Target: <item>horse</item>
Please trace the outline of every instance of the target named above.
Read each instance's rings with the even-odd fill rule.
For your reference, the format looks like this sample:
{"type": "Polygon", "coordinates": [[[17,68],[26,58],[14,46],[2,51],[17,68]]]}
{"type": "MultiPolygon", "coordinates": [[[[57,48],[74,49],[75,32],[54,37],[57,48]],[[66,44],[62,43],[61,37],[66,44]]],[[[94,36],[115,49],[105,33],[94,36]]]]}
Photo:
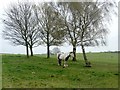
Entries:
{"type": "Polygon", "coordinates": [[[63,61],[63,68],[68,66],[67,62],[70,57],[72,57],[73,59],[74,55],[73,52],[68,52],[70,53],[57,53],[57,55],[58,65],[61,66],[61,62],[63,61]]]}

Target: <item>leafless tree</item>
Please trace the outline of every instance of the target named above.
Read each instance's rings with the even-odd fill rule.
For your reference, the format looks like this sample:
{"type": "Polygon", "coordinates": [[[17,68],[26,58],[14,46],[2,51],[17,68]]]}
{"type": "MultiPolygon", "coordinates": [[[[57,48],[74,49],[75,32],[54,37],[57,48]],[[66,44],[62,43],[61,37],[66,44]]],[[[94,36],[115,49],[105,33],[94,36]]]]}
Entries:
{"type": "Polygon", "coordinates": [[[73,52],[75,52],[76,48],[76,46],[81,46],[82,48],[83,55],[86,65],[87,66],[91,66],[89,61],[88,60],[86,56],[85,49],[84,47],[87,46],[94,46],[102,44],[102,45],[104,44],[105,46],[106,42],[106,36],[108,32],[108,27],[107,29],[106,23],[108,23],[111,18],[110,16],[111,14],[111,10],[113,10],[112,12],[115,10],[111,8],[114,8],[116,6],[114,2],[99,2],[98,0],[95,2],[63,2],[65,3],[60,2],[58,3],[59,11],[60,15],[62,15],[64,20],[67,32],[68,32],[66,36],[67,36],[66,38],[73,47],[73,52]]]}
{"type": "Polygon", "coordinates": [[[18,3],[14,5],[12,3],[11,7],[7,8],[9,9],[7,10],[5,16],[6,14],[6,18],[3,21],[5,25],[5,30],[4,28],[3,34],[4,38],[10,41],[15,45],[21,45],[26,46],[27,57],[29,57],[29,49],[30,47],[31,55],[32,56],[33,56],[33,52],[32,50],[33,46],[37,44],[38,42],[39,33],[37,28],[38,28],[37,22],[34,16],[35,16],[32,8],[33,6],[33,4],[29,2],[20,2],[22,3],[18,3]]]}
{"type": "Polygon", "coordinates": [[[63,28],[66,30],[66,37],[65,35],[66,42],[67,42],[73,46],[73,50],[74,56],[73,61],[76,61],[76,53],[77,41],[79,38],[78,31],[77,33],[78,29],[77,25],[79,16],[76,14],[76,10],[75,12],[74,10],[70,8],[70,3],[66,2],[58,2],[58,3],[56,6],[54,3],[54,8],[57,9],[58,12],[62,19],[64,26],[63,28]]]}
{"type": "Polygon", "coordinates": [[[55,45],[59,45],[63,43],[64,41],[64,36],[65,32],[64,34],[64,29],[63,29],[61,24],[60,24],[62,20],[60,20],[58,16],[56,11],[55,11],[51,5],[51,3],[47,2],[43,3],[41,3],[37,6],[36,6],[35,10],[36,14],[36,17],[39,23],[39,26],[40,30],[39,30],[41,34],[40,33],[41,43],[42,43],[46,44],[47,48],[47,58],[51,57],[50,56],[50,46],[55,45]]]}
{"type": "Polygon", "coordinates": [[[108,34],[108,30],[109,30],[107,26],[109,22],[109,21],[111,18],[111,13],[115,12],[113,11],[115,10],[111,8],[115,8],[115,6],[114,2],[101,2],[95,1],[97,2],[89,2],[77,3],[73,3],[77,5],[72,7],[74,7],[74,10],[78,11],[77,12],[80,17],[79,18],[78,30],[80,30],[79,36],[80,34],[80,36],[77,43],[79,45],[82,47],[83,56],[86,64],[86,66],[91,66],[89,61],[88,60],[85,52],[85,48],[83,47],[87,46],[91,46],[106,45],[106,35],[108,34]]]}

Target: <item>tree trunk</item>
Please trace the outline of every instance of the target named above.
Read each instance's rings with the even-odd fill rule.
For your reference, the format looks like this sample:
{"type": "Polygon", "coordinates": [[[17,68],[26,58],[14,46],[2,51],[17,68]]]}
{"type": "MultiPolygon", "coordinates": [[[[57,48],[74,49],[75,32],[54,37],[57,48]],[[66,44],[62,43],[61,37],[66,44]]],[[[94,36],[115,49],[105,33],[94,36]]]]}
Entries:
{"type": "Polygon", "coordinates": [[[31,56],[33,56],[33,50],[31,45],[30,48],[31,56]]]}
{"type": "Polygon", "coordinates": [[[87,58],[85,51],[84,45],[81,45],[83,54],[83,57],[85,61],[86,67],[91,67],[91,65],[87,58]]]}
{"type": "Polygon", "coordinates": [[[29,50],[27,42],[26,44],[26,48],[27,58],[29,58],[29,50]]]}
{"type": "Polygon", "coordinates": [[[73,46],[73,55],[74,53],[73,61],[76,61],[76,46],[73,46]]]}
{"type": "Polygon", "coordinates": [[[50,58],[50,52],[49,47],[50,47],[48,43],[47,46],[47,58],[50,58]]]}
{"type": "MultiPolygon", "coordinates": [[[[49,46],[50,48],[49,39],[49,31],[47,31],[47,58],[50,58],[50,53],[49,46]]],[[[48,30],[49,30],[49,29],[48,28],[48,30]]]]}

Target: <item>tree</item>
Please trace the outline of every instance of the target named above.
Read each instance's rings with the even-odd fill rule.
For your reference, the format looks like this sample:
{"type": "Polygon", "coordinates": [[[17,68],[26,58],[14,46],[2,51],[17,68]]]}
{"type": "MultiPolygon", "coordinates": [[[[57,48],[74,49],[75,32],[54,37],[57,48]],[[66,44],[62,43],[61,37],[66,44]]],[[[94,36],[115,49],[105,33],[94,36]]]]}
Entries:
{"type": "Polygon", "coordinates": [[[62,25],[58,24],[62,22],[61,21],[58,16],[56,11],[54,10],[49,2],[45,2],[47,3],[42,3],[38,6],[36,6],[35,10],[37,21],[38,19],[39,25],[40,30],[39,30],[41,34],[40,33],[41,43],[43,43],[47,45],[47,58],[51,57],[50,56],[50,46],[55,45],[59,45],[63,43],[64,41],[64,33],[65,35],[64,30],[62,27],[61,29],[62,25]]]}
{"type": "Polygon", "coordinates": [[[73,50],[74,56],[73,61],[76,61],[76,48],[78,44],[78,40],[80,36],[80,34],[79,36],[80,31],[78,27],[79,21],[80,23],[79,18],[81,16],[78,15],[75,9],[73,9],[73,2],[58,2],[57,5],[54,4],[55,9],[57,7],[58,7],[57,10],[60,16],[61,16],[64,23],[64,27],[63,27],[66,31],[66,37],[65,35],[66,42],[67,42],[71,45],[73,46],[73,50]]]}
{"type": "Polygon", "coordinates": [[[33,11],[32,6],[33,6],[32,3],[26,2],[22,3],[19,3],[15,5],[12,5],[8,10],[6,13],[6,17],[3,21],[5,25],[6,29],[3,32],[3,34],[4,38],[10,41],[15,45],[21,45],[26,46],[27,57],[29,57],[29,50],[28,50],[30,46],[31,54],[31,56],[33,56],[33,52],[32,49],[33,45],[37,44],[38,42],[38,36],[37,25],[37,21],[35,20],[33,11]]]}
{"type": "Polygon", "coordinates": [[[81,45],[84,59],[86,64],[86,66],[91,66],[89,61],[88,60],[85,52],[85,48],[83,47],[87,46],[91,46],[106,45],[106,35],[108,34],[108,30],[106,22],[108,23],[111,17],[110,18],[111,11],[110,13],[111,8],[115,7],[114,3],[112,2],[101,2],[95,1],[97,2],[89,2],[77,3],[75,7],[74,5],[74,10],[77,10],[78,15],[80,16],[79,20],[80,20],[79,26],[78,27],[80,31],[80,35],[79,39],[78,44],[81,45]]]}
{"type": "Polygon", "coordinates": [[[76,52],[77,42],[79,38],[79,31],[77,26],[78,26],[79,17],[76,12],[77,11],[75,11],[70,7],[71,5],[71,3],[65,2],[60,2],[59,1],[58,6],[53,6],[56,7],[60,7],[56,10],[58,11],[60,16],[61,16],[64,23],[64,27],[63,27],[66,31],[66,37],[65,35],[66,42],[67,42],[73,46],[73,50],[74,56],[73,61],[76,61],[76,52]]]}
{"type": "Polygon", "coordinates": [[[102,45],[104,44],[105,46],[106,42],[106,36],[108,32],[108,28],[106,26],[106,20],[109,21],[110,19],[110,14],[111,8],[115,7],[115,6],[114,2],[99,2],[98,0],[95,2],[73,2],[59,3],[59,5],[61,9],[59,10],[61,15],[65,18],[62,19],[64,19],[66,27],[66,29],[68,32],[67,37],[68,41],[72,44],[73,48],[73,53],[74,51],[74,47],[80,45],[82,48],[83,55],[86,65],[87,66],[91,66],[90,63],[87,58],[85,51],[85,46],[94,46],[102,44],[102,45]]]}

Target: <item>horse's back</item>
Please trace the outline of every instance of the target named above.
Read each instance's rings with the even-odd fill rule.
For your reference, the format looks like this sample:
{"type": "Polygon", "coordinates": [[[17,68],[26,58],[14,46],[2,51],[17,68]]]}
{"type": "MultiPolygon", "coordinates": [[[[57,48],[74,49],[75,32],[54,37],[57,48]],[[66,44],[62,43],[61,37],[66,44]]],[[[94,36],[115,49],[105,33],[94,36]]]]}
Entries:
{"type": "Polygon", "coordinates": [[[60,59],[64,59],[64,53],[62,52],[58,53],[57,54],[57,58],[60,59]]]}

